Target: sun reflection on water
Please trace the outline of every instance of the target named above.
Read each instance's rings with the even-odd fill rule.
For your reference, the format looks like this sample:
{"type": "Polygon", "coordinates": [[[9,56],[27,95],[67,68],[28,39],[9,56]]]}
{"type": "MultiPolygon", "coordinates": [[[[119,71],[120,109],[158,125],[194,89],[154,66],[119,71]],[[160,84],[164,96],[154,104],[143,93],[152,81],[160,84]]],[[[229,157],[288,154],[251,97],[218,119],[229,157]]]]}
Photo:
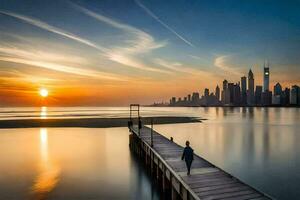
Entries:
{"type": "Polygon", "coordinates": [[[46,106],[42,106],[41,108],[40,117],[42,119],[47,119],[47,107],[46,106]]]}
{"type": "Polygon", "coordinates": [[[36,178],[32,186],[31,191],[33,195],[33,199],[37,200],[41,200],[46,199],[49,193],[54,189],[57,184],[59,180],[60,171],[61,171],[59,166],[54,162],[51,159],[48,152],[48,133],[46,128],[41,128],[40,131],[40,151],[41,159],[39,169],[39,173],[36,178]]]}

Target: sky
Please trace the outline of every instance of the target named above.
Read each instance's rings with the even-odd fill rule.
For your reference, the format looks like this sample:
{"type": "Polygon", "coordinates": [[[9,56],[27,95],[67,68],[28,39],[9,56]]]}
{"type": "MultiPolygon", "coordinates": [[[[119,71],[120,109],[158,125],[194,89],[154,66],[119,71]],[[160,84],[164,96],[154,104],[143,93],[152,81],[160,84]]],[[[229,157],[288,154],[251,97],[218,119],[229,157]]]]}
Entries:
{"type": "Polygon", "coordinates": [[[26,0],[0,0],[0,106],[38,106],[44,104],[50,106],[125,106],[131,103],[149,104],[155,102],[167,101],[171,96],[184,96],[193,92],[203,93],[204,88],[209,88],[213,92],[217,84],[221,85],[223,79],[237,83],[242,75],[247,75],[250,67],[254,73],[256,85],[262,85],[262,76],[264,61],[270,64],[270,85],[280,82],[285,87],[300,83],[300,1],[262,0],[243,1],[223,0],[214,1],[206,0],[181,0],[171,1],[151,0],[86,0],[54,1],[26,0]],[[49,90],[49,95],[46,99],[39,96],[38,91],[42,88],[49,90]]]}

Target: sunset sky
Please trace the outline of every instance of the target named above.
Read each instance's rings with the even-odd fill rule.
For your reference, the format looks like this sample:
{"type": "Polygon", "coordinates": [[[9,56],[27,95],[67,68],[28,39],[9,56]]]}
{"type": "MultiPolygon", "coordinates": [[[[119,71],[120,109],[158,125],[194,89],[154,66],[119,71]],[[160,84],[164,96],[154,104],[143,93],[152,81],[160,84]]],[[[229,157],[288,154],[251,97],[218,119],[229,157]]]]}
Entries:
{"type": "Polygon", "coordinates": [[[265,60],[269,60],[271,75],[271,88],[277,82],[289,87],[293,84],[300,84],[300,1],[295,0],[287,1],[263,0],[243,1],[221,0],[217,1],[187,0],[168,1],[156,0],[151,1],[139,0],[50,1],[30,0],[26,1],[16,0],[0,0],[0,106],[37,106],[41,104],[52,106],[108,106],[127,105],[131,103],[147,103],[166,101],[172,96],[183,96],[196,90],[202,94],[205,87],[213,90],[224,78],[235,83],[252,68],[255,78],[255,84],[262,85],[262,68],[265,60]],[[44,101],[39,95],[40,88],[46,88],[50,95],[44,101]]]}

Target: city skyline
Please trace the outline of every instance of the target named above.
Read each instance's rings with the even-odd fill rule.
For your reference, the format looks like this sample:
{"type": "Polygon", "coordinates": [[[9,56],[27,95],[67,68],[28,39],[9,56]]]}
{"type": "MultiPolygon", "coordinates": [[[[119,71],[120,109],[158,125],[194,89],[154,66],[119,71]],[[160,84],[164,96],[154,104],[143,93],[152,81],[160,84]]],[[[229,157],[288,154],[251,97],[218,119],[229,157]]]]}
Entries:
{"type": "MultiPolygon", "coordinates": [[[[221,82],[225,74],[237,83],[250,65],[253,71],[261,70],[261,64],[267,59],[272,67],[272,78],[269,84],[274,85],[273,79],[281,83],[283,88],[295,84],[300,84],[299,34],[300,28],[300,15],[297,9],[300,5],[298,2],[267,1],[263,3],[257,0],[246,3],[235,1],[218,1],[217,3],[209,1],[144,1],[140,0],[112,1],[83,1],[79,0],[47,2],[47,7],[43,2],[35,0],[29,2],[2,0],[0,7],[0,86],[1,106],[68,106],[81,105],[92,106],[96,105],[103,106],[127,105],[133,102],[144,104],[166,100],[169,96],[182,94],[199,89],[204,90],[204,85],[212,91],[216,84],[221,82]],[[50,92],[46,101],[41,101],[39,92],[43,88],[50,92]]],[[[263,81],[263,74],[255,75],[257,81],[263,81]]]]}
{"type": "Polygon", "coordinates": [[[248,72],[248,76],[242,76],[238,82],[229,82],[228,79],[224,79],[222,83],[222,91],[217,83],[215,90],[211,91],[207,88],[205,88],[203,93],[197,91],[193,91],[193,93],[183,97],[177,97],[173,96],[169,101],[169,103],[161,102],[163,103],[153,103],[154,106],[214,106],[300,106],[300,87],[295,84],[290,87],[283,88],[281,84],[278,81],[270,90],[270,78],[271,74],[270,67],[269,63],[264,62],[263,69],[262,73],[264,78],[262,83],[258,82],[259,83],[255,82],[255,76],[250,67],[248,72]]]}

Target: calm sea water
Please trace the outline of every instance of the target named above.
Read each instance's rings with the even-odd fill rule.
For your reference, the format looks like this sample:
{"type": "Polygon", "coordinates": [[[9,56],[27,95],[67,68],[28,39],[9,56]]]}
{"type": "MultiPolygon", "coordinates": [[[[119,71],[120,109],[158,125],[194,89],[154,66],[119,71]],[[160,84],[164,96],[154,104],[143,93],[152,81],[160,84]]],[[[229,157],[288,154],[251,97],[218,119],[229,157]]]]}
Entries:
{"type": "MultiPolygon", "coordinates": [[[[159,193],[156,188],[152,186],[149,178],[133,156],[129,153],[128,142],[128,132],[126,128],[91,129],[77,128],[43,128],[39,129],[0,129],[0,198],[5,199],[96,199],[159,199],[159,193]]],[[[176,142],[182,145],[188,139],[197,153],[211,162],[260,190],[269,194],[278,199],[300,199],[300,108],[149,108],[142,108],[142,115],[153,116],[163,115],[182,116],[194,116],[208,119],[202,123],[162,125],[154,125],[155,129],[168,137],[173,137],[176,142]]],[[[87,117],[84,113],[88,113],[89,117],[120,117],[128,116],[128,108],[28,108],[0,109],[2,118],[24,118],[73,117],[87,117]]]]}
{"type": "Polygon", "coordinates": [[[134,199],[138,200],[143,199],[159,199],[159,193],[156,187],[151,184],[151,179],[147,174],[134,156],[130,154],[128,143],[128,128],[91,129],[87,128],[36,128],[32,129],[0,129],[0,200],[42,200],[46,199],[61,200],[71,200],[134,199]]]}

